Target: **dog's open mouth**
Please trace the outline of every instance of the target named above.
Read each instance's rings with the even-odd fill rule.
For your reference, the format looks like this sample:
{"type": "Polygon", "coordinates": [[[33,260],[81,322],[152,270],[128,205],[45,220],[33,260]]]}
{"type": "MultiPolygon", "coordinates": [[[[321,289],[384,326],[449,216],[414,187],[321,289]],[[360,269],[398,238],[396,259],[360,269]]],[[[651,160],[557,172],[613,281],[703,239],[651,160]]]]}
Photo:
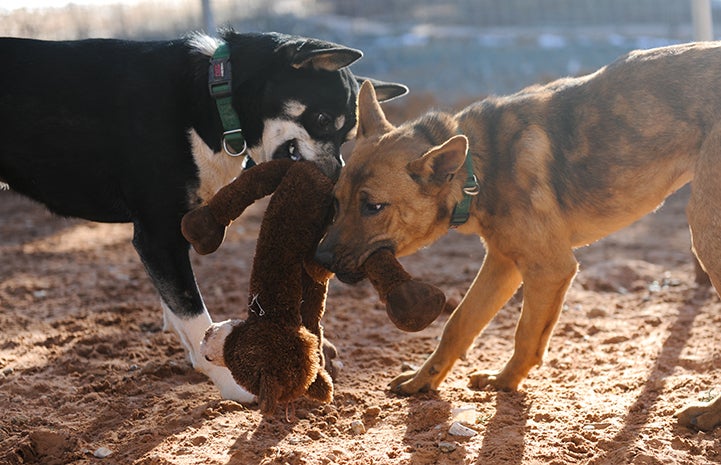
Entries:
{"type": "Polygon", "coordinates": [[[281,159],[288,158],[292,160],[297,161],[303,159],[299,148],[297,139],[291,139],[278,147],[273,155],[272,159],[281,159]]]}

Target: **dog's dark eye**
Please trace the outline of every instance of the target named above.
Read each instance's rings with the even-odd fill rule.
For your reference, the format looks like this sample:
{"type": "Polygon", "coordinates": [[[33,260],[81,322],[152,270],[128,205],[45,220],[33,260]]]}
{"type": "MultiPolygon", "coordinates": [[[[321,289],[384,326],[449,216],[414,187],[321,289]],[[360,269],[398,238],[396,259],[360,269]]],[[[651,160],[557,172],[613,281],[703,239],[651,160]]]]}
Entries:
{"type": "Polygon", "coordinates": [[[318,113],[316,116],[316,124],[319,129],[323,129],[324,130],[329,128],[332,123],[332,119],[330,115],[326,113],[318,113]]]}
{"type": "Polygon", "coordinates": [[[362,206],[362,210],[361,212],[363,216],[372,216],[378,214],[388,205],[383,203],[376,203],[364,202],[362,206]]]}

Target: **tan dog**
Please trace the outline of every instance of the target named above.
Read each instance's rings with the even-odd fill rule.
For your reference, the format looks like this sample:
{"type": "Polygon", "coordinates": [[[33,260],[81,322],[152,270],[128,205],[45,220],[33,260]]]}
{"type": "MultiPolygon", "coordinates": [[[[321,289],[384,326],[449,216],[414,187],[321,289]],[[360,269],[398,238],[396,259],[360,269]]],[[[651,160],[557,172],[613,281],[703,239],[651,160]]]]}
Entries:
{"type": "MultiPolygon", "coordinates": [[[[534,366],[540,364],[570,283],[578,270],[573,248],[591,243],[653,211],[671,193],[692,180],[692,192],[687,212],[693,236],[693,248],[718,290],[721,283],[721,181],[721,43],[703,43],[632,52],[589,76],[563,79],[544,86],[535,86],[508,97],[488,98],[455,114],[431,113],[396,128],[388,122],[376,100],[372,87],[364,84],[359,95],[359,127],[356,147],[336,186],[337,215],[315,257],[339,276],[351,275],[375,249],[390,248],[402,257],[436,240],[447,231],[456,206],[470,201],[470,217],[457,227],[460,232],[482,236],[487,250],[485,260],[471,287],[446,324],[439,345],[418,371],[403,374],[391,382],[393,390],[406,394],[437,388],[460,356],[523,282],[523,304],[512,357],[500,372],[479,371],[471,375],[471,386],[514,390],[534,366]],[[466,151],[477,181],[467,174],[466,151]]],[[[682,423],[707,430],[721,421],[721,401],[688,409],[679,416],[682,423]]]]}

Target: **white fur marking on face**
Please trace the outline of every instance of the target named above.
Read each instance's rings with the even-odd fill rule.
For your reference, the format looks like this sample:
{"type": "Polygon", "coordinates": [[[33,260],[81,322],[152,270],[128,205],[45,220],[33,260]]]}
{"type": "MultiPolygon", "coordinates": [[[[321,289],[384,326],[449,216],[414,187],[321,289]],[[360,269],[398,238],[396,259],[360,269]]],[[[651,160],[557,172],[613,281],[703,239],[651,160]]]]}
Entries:
{"type": "Polygon", "coordinates": [[[305,111],[307,107],[299,102],[292,100],[284,104],[284,114],[291,118],[297,118],[301,116],[305,111]]]}
{"type": "Polygon", "coordinates": [[[206,202],[221,188],[229,183],[242,172],[242,168],[244,157],[231,157],[222,152],[214,152],[208,147],[194,130],[191,130],[189,135],[194,159],[199,172],[200,185],[197,193],[199,198],[206,202]]]}
{"type": "Polygon", "coordinates": [[[339,130],[344,126],[345,122],[345,117],[344,115],[340,115],[335,121],[335,126],[336,130],[339,130]]]}
{"type": "Polygon", "coordinates": [[[208,376],[220,392],[223,398],[236,401],[245,404],[251,404],[257,401],[256,397],[237,384],[227,368],[214,365],[207,361],[202,354],[201,342],[205,336],[206,330],[213,324],[207,309],[201,314],[193,318],[183,319],[174,314],[161,298],[161,305],[163,309],[164,330],[172,330],[177,334],[186,350],[194,369],[208,376]]]}
{"type": "MultiPolygon", "coordinates": [[[[313,161],[328,153],[324,148],[324,143],[313,140],[303,126],[296,122],[285,119],[272,119],[265,122],[262,140],[263,155],[255,160],[259,162],[270,160],[275,152],[281,145],[286,143],[291,140],[295,140],[299,151],[303,159],[313,161]]],[[[255,159],[256,152],[253,153],[255,159]]]]}

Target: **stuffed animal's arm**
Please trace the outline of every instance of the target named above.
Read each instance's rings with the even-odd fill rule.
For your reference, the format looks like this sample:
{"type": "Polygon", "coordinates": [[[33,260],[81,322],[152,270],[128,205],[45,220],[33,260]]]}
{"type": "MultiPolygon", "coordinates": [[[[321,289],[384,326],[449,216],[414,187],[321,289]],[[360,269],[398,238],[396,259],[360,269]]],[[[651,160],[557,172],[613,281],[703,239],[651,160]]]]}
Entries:
{"type": "Polygon", "coordinates": [[[436,287],[430,284],[415,280],[408,274],[396,259],[392,251],[388,249],[380,249],[371,254],[364,264],[363,270],[378,293],[381,301],[385,303],[388,316],[397,327],[405,331],[420,331],[434,321],[444,308],[446,299],[444,293],[436,287]]]}
{"type": "Polygon", "coordinates": [[[219,190],[207,204],[190,211],[183,218],[181,224],[181,231],[184,236],[197,252],[203,255],[214,252],[222,243],[225,233],[225,228],[255,201],[270,194],[275,191],[282,181],[287,171],[294,162],[288,159],[267,161],[245,171],[232,182],[219,190]]]}
{"type": "Polygon", "coordinates": [[[220,189],[208,202],[208,206],[213,216],[217,222],[225,226],[241,215],[244,210],[257,200],[271,194],[275,191],[294,162],[289,159],[280,159],[262,163],[242,172],[234,181],[220,189]]]}

